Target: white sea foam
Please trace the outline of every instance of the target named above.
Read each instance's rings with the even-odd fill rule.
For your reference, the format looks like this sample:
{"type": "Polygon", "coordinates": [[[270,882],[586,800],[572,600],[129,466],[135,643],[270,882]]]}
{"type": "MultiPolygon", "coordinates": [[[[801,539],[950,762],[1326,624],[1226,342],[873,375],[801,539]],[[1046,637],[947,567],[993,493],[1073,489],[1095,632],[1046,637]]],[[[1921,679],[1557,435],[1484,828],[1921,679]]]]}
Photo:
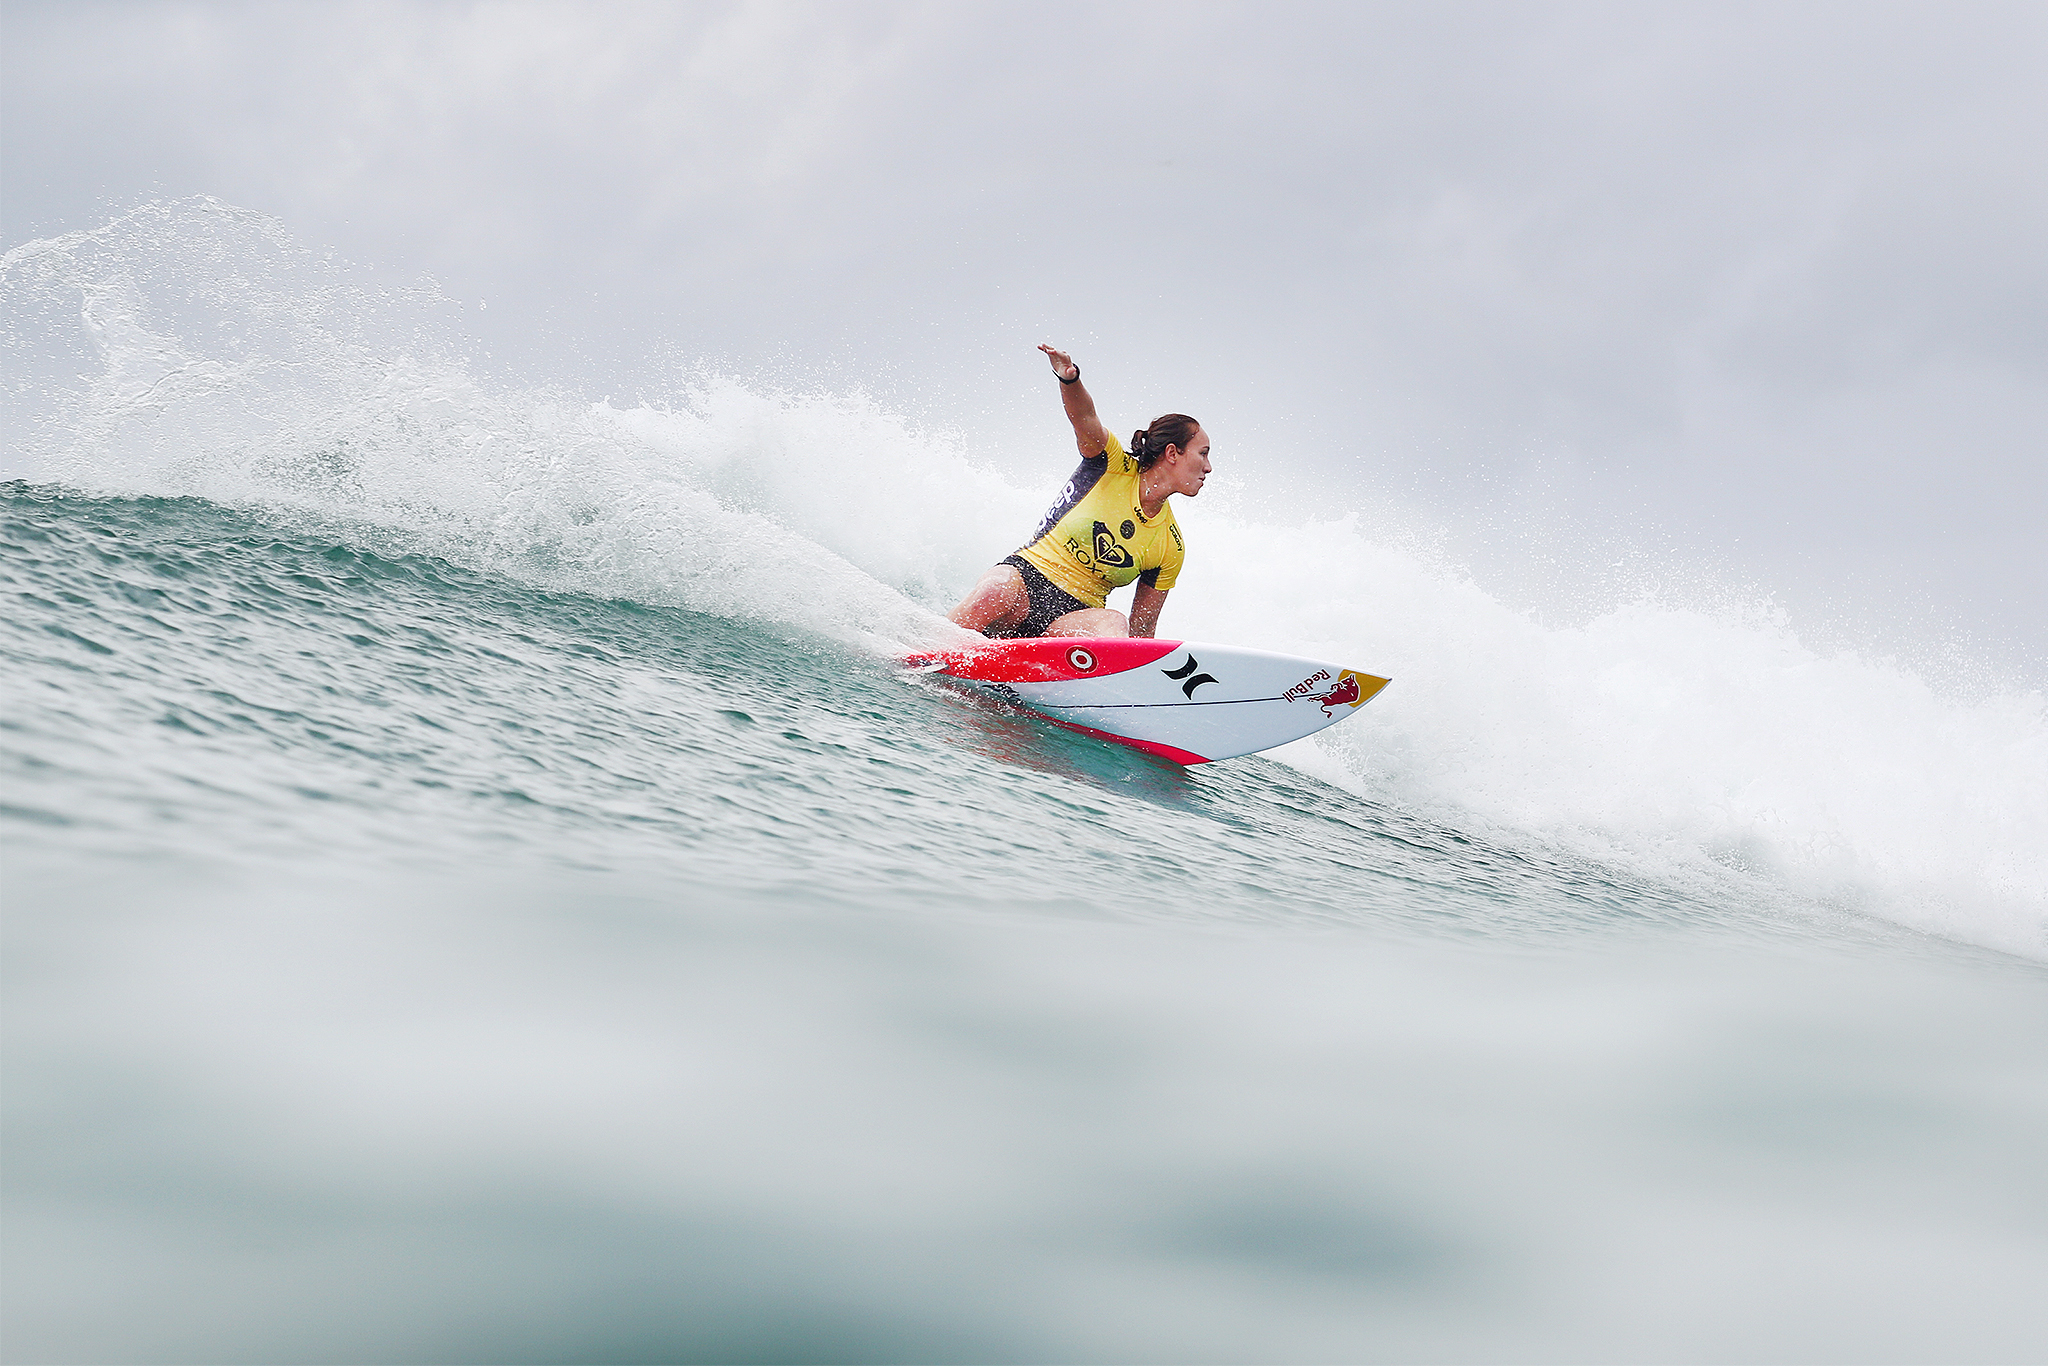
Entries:
{"type": "MultiPolygon", "coordinates": [[[[184,495],[295,511],[542,584],[674,604],[886,650],[953,638],[938,612],[1024,535],[1072,463],[1071,448],[921,430],[860,396],[786,393],[712,379],[681,388],[665,407],[628,409],[480,380],[426,294],[379,291],[296,248],[268,221],[206,201],[154,207],[101,230],[19,248],[5,259],[15,365],[12,472],[107,491],[184,495]],[[64,379],[51,357],[89,361],[82,381],[64,379]]],[[[1227,486],[1181,509],[1192,552],[1163,624],[1169,634],[1332,658],[1397,680],[1366,714],[1283,756],[1365,794],[1513,837],[1624,858],[1662,873],[1732,865],[1787,883],[1801,894],[1980,944],[2048,958],[2048,705],[2038,691],[1945,697],[1902,664],[1804,646],[1795,625],[1765,607],[1624,600],[1576,625],[1545,625],[1424,552],[1398,547],[1343,515],[1344,493],[1294,525],[1259,519],[1232,505],[1227,486]]]]}

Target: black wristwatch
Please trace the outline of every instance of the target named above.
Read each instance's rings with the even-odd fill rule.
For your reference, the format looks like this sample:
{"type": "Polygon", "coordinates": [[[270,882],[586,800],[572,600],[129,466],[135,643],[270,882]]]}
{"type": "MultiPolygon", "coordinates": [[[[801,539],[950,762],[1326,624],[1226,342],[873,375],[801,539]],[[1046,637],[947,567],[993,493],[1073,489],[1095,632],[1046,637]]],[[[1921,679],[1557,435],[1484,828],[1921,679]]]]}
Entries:
{"type": "Polygon", "coordinates": [[[1077,363],[1074,367],[1074,375],[1070,378],[1058,375],[1055,371],[1056,377],[1061,384],[1070,384],[1077,383],[1080,378],[1080,370],[1077,363]]]}

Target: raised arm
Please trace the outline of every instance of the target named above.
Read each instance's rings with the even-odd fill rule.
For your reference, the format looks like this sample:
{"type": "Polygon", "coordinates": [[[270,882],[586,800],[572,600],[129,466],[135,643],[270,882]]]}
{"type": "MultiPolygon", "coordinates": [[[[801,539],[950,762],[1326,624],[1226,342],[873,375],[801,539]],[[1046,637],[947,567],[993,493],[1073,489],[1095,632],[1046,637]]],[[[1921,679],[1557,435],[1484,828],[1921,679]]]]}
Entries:
{"type": "Polygon", "coordinates": [[[1039,348],[1048,357],[1055,375],[1061,382],[1061,395],[1065,411],[1075,431],[1078,448],[1083,456],[1094,456],[1103,453],[1108,444],[1109,434],[1097,415],[1093,401],[1079,377],[1079,368],[1068,354],[1042,343],[1039,348]]]}

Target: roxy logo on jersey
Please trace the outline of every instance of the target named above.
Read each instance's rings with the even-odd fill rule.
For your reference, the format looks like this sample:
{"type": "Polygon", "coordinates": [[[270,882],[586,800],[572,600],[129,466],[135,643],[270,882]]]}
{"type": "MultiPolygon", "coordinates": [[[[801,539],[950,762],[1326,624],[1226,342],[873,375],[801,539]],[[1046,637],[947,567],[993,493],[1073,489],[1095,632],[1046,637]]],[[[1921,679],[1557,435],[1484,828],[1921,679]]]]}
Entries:
{"type": "Polygon", "coordinates": [[[1095,521],[1092,530],[1094,557],[1098,564],[1115,568],[1129,568],[1135,565],[1135,559],[1104,522],[1095,521]]]}

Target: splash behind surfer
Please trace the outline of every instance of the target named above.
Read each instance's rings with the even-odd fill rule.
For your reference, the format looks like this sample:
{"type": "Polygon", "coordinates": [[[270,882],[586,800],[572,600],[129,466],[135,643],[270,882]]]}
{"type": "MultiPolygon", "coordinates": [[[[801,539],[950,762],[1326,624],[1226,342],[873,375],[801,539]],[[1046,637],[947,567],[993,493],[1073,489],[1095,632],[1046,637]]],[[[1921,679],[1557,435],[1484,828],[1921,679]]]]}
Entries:
{"type": "Polygon", "coordinates": [[[1069,354],[1041,344],[1061,387],[1061,397],[1083,459],[1026,545],[988,571],[949,616],[954,623],[996,637],[1050,636],[1153,637],[1168,592],[1181,568],[1185,545],[1166,501],[1174,494],[1196,497],[1211,469],[1209,438],[1196,420],[1183,414],[1166,414],[1135,434],[1128,450],[1105,428],[1069,354]],[[1104,604],[1108,591],[1137,581],[1129,618],[1104,604]]]}

